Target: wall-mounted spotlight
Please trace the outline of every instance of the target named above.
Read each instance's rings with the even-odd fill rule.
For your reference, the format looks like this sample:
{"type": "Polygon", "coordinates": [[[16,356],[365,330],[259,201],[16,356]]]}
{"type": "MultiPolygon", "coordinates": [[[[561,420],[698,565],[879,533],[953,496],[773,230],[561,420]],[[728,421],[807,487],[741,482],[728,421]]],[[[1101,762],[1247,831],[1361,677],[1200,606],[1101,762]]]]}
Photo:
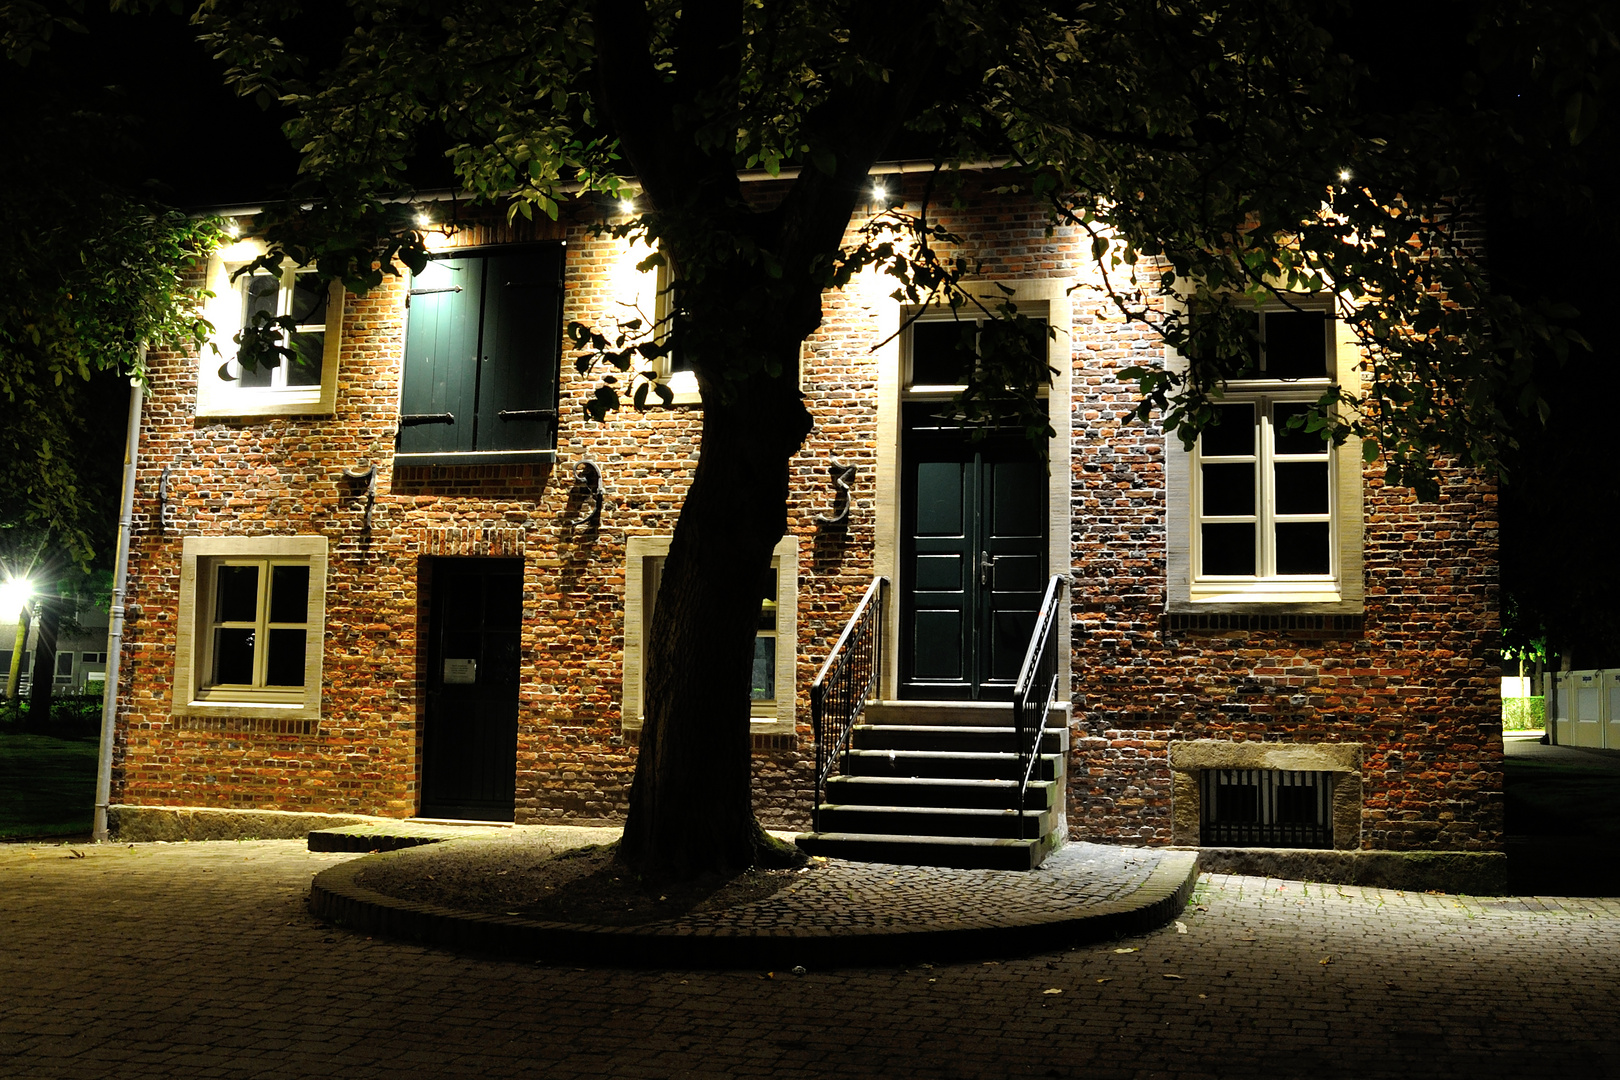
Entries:
{"type": "Polygon", "coordinates": [[[636,206],[633,199],[621,199],[618,203],[618,208],[621,214],[632,215],[636,213],[636,206]]]}
{"type": "Polygon", "coordinates": [[[871,189],[874,202],[886,204],[888,200],[888,194],[886,185],[881,182],[874,182],[871,189]]]}

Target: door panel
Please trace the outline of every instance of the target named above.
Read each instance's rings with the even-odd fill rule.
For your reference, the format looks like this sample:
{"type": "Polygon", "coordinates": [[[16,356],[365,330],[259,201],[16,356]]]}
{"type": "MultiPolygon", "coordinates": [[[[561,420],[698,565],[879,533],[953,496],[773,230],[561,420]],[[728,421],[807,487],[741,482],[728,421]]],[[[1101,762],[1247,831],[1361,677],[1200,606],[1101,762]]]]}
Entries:
{"type": "Polygon", "coordinates": [[[521,627],[522,561],[514,559],[437,559],[432,566],[429,639],[426,653],[427,697],[423,743],[423,816],[508,821],[513,818],[521,627]]]}
{"type": "Polygon", "coordinates": [[[903,699],[1008,700],[1035,622],[1046,581],[1047,469],[1021,437],[991,437],[977,442],[940,416],[940,403],[907,404],[903,456],[900,677],[898,691],[903,699]]]}
{"type": "Polygon", "coordinates": [[[981,454],[981,469],[987,489],[981,521],[980,548],[990,554],[987,588],[979,597],[984,627],[978,675],[982,687],[992,688],[992,696],[1009,698],[1035,626],[1046,578],[1046,470],[1027,445],[1007,440],[981,454]]]}

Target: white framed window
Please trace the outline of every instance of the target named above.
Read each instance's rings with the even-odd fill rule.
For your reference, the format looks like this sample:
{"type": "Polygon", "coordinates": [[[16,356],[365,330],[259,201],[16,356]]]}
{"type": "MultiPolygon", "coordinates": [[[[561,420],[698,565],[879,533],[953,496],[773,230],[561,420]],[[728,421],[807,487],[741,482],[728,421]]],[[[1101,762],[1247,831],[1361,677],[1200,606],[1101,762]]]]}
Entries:
{"type": "Polygon", "coordinates": [[[243,721],[259,719],[314,721],[319,719],[327,546],[326,537],[185,537],[183,544],[173,708],[174,716],[243,721]]]}
{"type": "MultiPolygon", "coordinates": [[[[644,327],[650,323],[654,340],[660,343],[666,342],[672,330],[675,306],[674,271],[667,258],[644,270],[638,269],[654,250],[638,240],[621,247],[613,280],[613,304],[608,313],[621,324],[638,320],[644,327]]],[[[688,362],[677,352],[660,358],[656,363],[653,374],[673,395],[668,405],[675,406],[695,404],[702,402],[696,378],[688,362]]],[[[655,396],[648,396],[649,404],[661,404],[655,396]]]]}
{"type": "Polygon", "coordinates": [[[1334,580],[1332,447],[1315,434],[1289,427],[1290,420],[1308,415],[1311,401],[1259,393],[1216,408],[1221,422],[1203,431],[1195,448],[1193,508],[1196,522],[1193,532],[1195,581],[1270,579],[1306,583],[1326,583],[1334,580]]]}
{"type": "Polygon", "coordinates": [[[339,282],[322,283],[312,268],[284,266],[278,275],[263,271],[238,275],[263,250],[253,241],[242,241],[221,250],[210,263],[208,287],[213,296],[204,312],[215,330],[210,343],[199,355],[197,416],[222,417],[273,415],[328,415],[334,411],[344,292],[339,282]],[[234,339],[260,313],[273,318],[292,317],[295,327],[283,343],[296,354],[275,364],[245,369],[236,359],[239,346],[234,339]]]}
{"type": "MultiPolygon", "coordinates": [[[[770,569],[760,583],[761,607],[756,633],[753,670],[750,690],[752,731],[762,734],[791,734],[796,728],[796,686],[798,537],[787,536],[776,546],[770,569]]],[[[670,537],[632,536],[627,542],[624,670],[622,688],[623,727],[628,731],[639,731],[645,716],[645,635],[650,627],[670,537]]]]}
{"type": "Polygon", "coordinates": [[[1174,436],[1167,439],[1169,611],[1182,613],[1244,611],[1264,604],[1267,610],[1303,613],[1353,613],[1362,611],[1362,533],[1360,447],[1357,439],[1336,447],[1291,422],[1302,423],[1316,401],[1335,386],[1357,379],[1355,342],[1321,301],[1306,299],[1293,306],[1278,305],[1255,310],[1253,325],[1256,343],[1251,368],[1243,378],[1228,382],[1216,410],[1217,422],[1207,427],[1189,451],[1174,436]]]}

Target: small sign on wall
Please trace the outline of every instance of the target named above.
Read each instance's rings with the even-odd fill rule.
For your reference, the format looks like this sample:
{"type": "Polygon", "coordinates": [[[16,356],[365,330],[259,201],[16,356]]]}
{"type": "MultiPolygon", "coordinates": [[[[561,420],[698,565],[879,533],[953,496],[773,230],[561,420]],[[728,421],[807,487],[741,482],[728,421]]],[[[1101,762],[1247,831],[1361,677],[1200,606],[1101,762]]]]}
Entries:
{"type": "Polygon", "coordinates": [[[476,674],[477,660],[470,658],[465,659],[445,658],[443,666],[443,683],[447,685],[461,684],[463,685],[476,683],[476,674]]]}

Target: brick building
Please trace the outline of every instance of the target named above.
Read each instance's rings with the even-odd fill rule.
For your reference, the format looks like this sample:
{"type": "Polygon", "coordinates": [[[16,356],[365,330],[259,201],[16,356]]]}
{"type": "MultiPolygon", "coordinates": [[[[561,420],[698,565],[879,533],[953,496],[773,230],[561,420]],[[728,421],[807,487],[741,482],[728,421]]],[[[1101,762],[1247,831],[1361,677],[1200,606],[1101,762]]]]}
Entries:
{"type": "MultiPolygon", "coordinates": [[[[1359,379],[1355,347],[1318,299],[1255,314],[1264,345],[1258,378],[1230,386],[1222,422],[1192,450],[1129,417],[1135,399],[1119,368],[1179,362],[1150,331],[1115,314],[1082,235],[1047,228],[1038,204],[989,194],[941,217],[1024,310],[1053,326],[1050,469],[1010,442],[969,443],[935,420],[954,380],[945,341],[962,330],[936,311],[909,326],[888,282],[864,279],[826,297],[823,325],[802,350],[802,383],[816,424],[795,464],[788,530],[765,585],[753,694],[756,807],[767,824],[807,824],[816,788],[808,687],[874,575],[888,577],[882,699],[1002,701],[1048,575],[1067,579],[1055,628],[1067,731],[1054,818],[1074,838],[1134,843],[1310,844],[1347,850],[1499,851],[1502,840],[1494,485],[1462,470],[1445,475],[1437,504],[1385,486],[1353,442],[1335,450],[1285,429],[1286,417],[1333,381],[1359,379]],[[853,468],[847,514],[835,483],[832,468],[853,468]]],[[[606,823],[622,817],[641,718],[641,647],[661,561],[697,451],[696,389],[688,372],[668,372],[674,405],[595,424],[580,415],[596,377],[577,375],[559,343],[563,324],[609,325],[658,308],[657,272],[636,269],[647,251],[593,234],[586,206],[572,220],[458,228],[425,274],[348,297],[300,273],[230,279],[256,252],[246,242],[224,250],[209,269],[221,354],[156,356],[141,440],[113,798],[123,821],[167,807],[606,823]],[[311,362],[244,374],[229,361],[231,333],[253,309],[295,315],[311,362]]]]}

